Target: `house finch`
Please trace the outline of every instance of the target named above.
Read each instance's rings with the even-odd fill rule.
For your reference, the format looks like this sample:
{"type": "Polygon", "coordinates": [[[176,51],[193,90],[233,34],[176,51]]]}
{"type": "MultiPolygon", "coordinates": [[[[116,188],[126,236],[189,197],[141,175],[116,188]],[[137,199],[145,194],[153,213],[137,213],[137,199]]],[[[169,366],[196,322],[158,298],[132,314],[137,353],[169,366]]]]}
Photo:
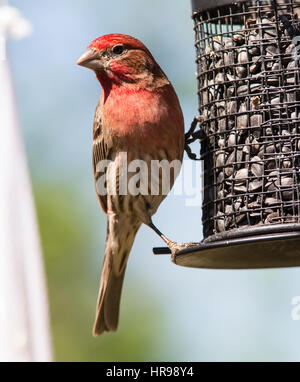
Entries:
{"type": "MultiPolygon", "coordinates": [[[[172,244],[153,224],[151,218],[166,195],[160,190],[164,179],[160,171],[158,179],[159,191],[151,195],[151,190],[147,193],[120,193],[120,171],[126,153],[128,163],[135,160],[142,160],[148,165],[149,173],[144,178],[149,176],[152,160],[160,161],[164,159],[170,162],[177,159],[181,165],[184,148],[184,121],[178,98],[172,85],[147,48],[138,40],[130,36],[119,34],[110,34],[98,38],[92,42],[77,63],[94,71],[102,87],[102,93],[95,114],[93,128],[93,168],[98,200],[107,217],[107,233],[105,255],[102,271],[93,335],[99,335],[104,332],[117,330],[121,292],[127,260],[137,232],[143,222],[157,232],[168,245],[172,244]],[[99,192],[97,182],[104,173],[108,193],[99,192]],[[105,169],[100,169],[99,164],[104,160],[111,160],[116,169],[112,172],[109,166],[105,169]],[[116,184],[116,192],[110,192],[111,184],[116,184]]],[[[172,188],[177,173],[170,176],[170,185],[172,188]]],[[[128,170],[128,184],[133,175],[128,170]]]]}

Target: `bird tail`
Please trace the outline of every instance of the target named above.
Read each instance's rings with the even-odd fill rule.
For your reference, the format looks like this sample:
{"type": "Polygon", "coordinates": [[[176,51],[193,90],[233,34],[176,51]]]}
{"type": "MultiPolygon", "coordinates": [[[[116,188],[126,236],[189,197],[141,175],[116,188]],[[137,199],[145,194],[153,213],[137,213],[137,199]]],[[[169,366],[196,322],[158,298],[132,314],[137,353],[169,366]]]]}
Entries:
{"type": "Polygon", "coordinates": [[[122,288],[128,257],[140,224],[135,221],[133,222],[113,214],[109,214],[107,220],[107,231],[105,255],[102,271],[96,313],[96,319],[94,324],[93,335],[97,336],[105,332],[115,331],[118,325],[120,301],[122,288]]]}

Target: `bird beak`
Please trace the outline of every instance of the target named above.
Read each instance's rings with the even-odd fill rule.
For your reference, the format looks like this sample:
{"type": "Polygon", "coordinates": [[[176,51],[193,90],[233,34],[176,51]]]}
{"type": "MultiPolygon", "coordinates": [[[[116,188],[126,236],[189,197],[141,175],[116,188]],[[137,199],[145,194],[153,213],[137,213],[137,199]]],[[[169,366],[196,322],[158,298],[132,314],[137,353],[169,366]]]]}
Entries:
{"type": "Polygon", "coordinates": [[[85,52],[81,55],[77,62],[78,65],[97,71],[105,69],[104,68],[99,52],[95,49],[87,48],[85,52]]]}

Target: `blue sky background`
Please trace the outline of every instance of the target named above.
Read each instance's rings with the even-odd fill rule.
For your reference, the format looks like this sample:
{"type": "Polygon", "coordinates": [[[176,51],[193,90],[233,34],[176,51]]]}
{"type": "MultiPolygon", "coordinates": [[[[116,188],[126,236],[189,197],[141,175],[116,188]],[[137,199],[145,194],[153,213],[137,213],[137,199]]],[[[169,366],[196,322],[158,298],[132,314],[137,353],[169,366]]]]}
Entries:
{"type": "MultiPolygon", "coordinates": [[[[77,59],[93,39],[106,33],[123,33],[135,36],[145,43],[173,83],[182,105],[187,129],[197,111],[194,40],[190,1],[153,0],[145,2],[134,0],[97,1],[93,0],[54,0],[50,1],[14,0],[9,3],[19,8],[25,17],[32,23],[34,30],[33,35],[23,41],[9,41],[9,51],[20,114],[20,119],[24,132],[33,182],[40,186],[59,185],[73,191],[80,197],[72,206],[74,214],[84,210],[83,226],[88,225],[93,232],[91,248],[84,253],[85,262],[90,265],[85,269],[77,269],[78,275],[90,269],[96,270],[87,275],[87,288],[92,291],[90,298],[91,304],[89,320],[86,324],[90,332],[96,302],[99,272],[102,263],[105,228],[105,217],[98,207],[94,190],[91,163],[92,123],[93,115],[101,90],[92,72],[75,65],[77,59]]],[[[168,256],[154,257],[151,247],[164,245],[148,227],[142,227],[137,236],[128,265],[121,306],[120,333],[106,336],[105,342],[120,340],[127,305],[139,290],[135,312],[140,332],[145,331],[157,340],[147,359],[194,361],[300,361],[300,321],[291,320],[292,298],[300,294],[299,269],[254,270],[230,271],[180,268],[171,263],[168,256]],[[151,325],[151,321],[143,324],[142,309],[151,313],[152,306],[157,304],[161,306],[154,322],[161,323],[162,331],[151,325]]],[[[172,196],[164,201],[154,219],[160,230],[172,239],[181,242],[202,240],[201,208],[185,206],[186,196],[172,196]]],[[[64,312],[53,308],[52,321],[61,323],[63,329],[70,323],[64,320],[64,312]]],[[[68,358],[68,349],[61,346],[61,359],[68,358]]],[[[68,298],[68,303],[73,304],[72,293],[68,298]]],[[[58,253],[63,258],[66,253],[58,253]]]]}

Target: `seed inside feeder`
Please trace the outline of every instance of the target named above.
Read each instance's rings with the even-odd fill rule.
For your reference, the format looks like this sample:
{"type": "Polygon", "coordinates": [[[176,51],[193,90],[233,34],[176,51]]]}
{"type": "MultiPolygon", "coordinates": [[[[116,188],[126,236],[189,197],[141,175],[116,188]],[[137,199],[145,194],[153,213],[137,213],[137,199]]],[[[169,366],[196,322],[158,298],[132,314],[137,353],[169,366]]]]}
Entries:
{"type": "MultiPolygon", "coordinates": [[[[202,128],[207,136],[206,157],[214,163],[216,186],[211,176],[211,185],[207,184],[207,189],[215,189],[212,193],[207,191],[204,197],[205,216],[214,222],[212,231],[205,231],[212,233],[222,232],[248,224],[252,225],[269,224],[276,222],[298,220],[300,199],[294,207],[291,203],[299,194],[300,172],[296,166],[300,166],[300,86],[299,63],[295,56],[295,47],[290,36],[282,22],[276,22],[274,10],[270,9],[262,18],[249,16],[242,30],[229,33],[222,33],[216,38],[204,39],[203,56],[199,58],[200,112],[205,116],[202,128]],[[223,199],[220,204],[218,198],[223,199]]],[[[287,17],[295,28],[300,28],[300,23],[297,16],[289,13],[287,17]]]]}

